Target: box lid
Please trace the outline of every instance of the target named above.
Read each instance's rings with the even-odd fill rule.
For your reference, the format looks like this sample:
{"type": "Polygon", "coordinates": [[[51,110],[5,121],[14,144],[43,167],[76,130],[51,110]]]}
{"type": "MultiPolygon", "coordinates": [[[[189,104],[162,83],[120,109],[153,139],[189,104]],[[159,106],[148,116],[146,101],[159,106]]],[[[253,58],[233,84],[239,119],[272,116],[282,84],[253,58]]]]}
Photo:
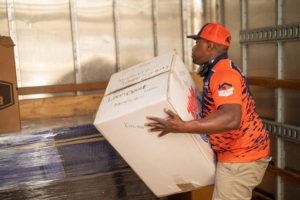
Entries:
{"type": "Polygon", "coordinates": [[[176,55],[175,49],[174,51],[168,53],[161,56],[156,57],[150,60],[140,63],[129,68],[116,73],[112,75],[104,95],[107,95],[142,81],[153,77],[165,72],[169,71],[171,69],[173,57],[176,55]]]}

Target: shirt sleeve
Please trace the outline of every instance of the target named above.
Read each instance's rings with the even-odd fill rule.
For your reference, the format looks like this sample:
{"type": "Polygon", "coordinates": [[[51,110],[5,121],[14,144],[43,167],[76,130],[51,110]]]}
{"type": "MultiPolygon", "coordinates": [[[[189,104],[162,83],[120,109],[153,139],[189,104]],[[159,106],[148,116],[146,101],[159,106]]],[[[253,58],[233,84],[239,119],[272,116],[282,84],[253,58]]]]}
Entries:
{"type": "Polygon", "coordinates": [[[242,105],[242,84],[241,75],[231,70],[225,70],[223,71],[218,71],[213,74],[210,81],[210,87],[212,94],[216,107],[217,109],[220,105],[227,104],[238,104],[242,105]]]}

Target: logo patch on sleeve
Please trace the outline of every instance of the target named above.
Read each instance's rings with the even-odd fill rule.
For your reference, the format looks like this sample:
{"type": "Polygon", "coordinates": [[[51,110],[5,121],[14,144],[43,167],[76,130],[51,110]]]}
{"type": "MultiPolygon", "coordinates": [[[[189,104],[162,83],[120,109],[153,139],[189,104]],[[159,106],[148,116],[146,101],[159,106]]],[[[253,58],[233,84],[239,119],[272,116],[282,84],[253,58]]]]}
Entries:
{"type": "Polygon", "coordinates": [[[232,95],[233,93],[234,88],[231,86],[233,85],[225,82],[223,84],[219,85],[218,90],[218,95],[221,96],[225,97],[228,96],[232,95]]]}

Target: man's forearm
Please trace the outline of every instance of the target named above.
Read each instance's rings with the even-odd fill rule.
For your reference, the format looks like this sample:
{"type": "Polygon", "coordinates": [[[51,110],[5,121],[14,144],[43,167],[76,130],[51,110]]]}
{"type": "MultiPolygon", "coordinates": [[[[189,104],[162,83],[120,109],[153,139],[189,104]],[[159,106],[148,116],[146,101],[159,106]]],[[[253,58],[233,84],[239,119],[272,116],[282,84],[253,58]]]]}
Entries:
{"type": "Polygon", "coordinates": [[[239,113],[240,111],[236,106],[232,108],[232,105],[231,107],[223,108],[209,114],[207,117],[197,120],[188,121],[183,123],[182,129],[184,132],[193,133],[204,133],[209,134],[216,133],[220,133],[232,130],[235,130],[239,128],[240,119],[241,117],[239,113]],[[228,112],[228,109],[231,109],[230,112],[228,112]]]}

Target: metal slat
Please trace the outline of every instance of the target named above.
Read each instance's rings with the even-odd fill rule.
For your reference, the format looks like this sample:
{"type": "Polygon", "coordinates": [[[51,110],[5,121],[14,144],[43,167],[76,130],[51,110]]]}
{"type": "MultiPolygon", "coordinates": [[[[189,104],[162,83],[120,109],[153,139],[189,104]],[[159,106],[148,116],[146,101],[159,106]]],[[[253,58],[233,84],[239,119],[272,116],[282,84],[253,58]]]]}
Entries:
{"type": "MultiPolygon", "coordinates": [[[[275,20],[277,25],[275,28],[276,32],[275,32],[278,39],[274,39],[277,43],[277,79],[281,80],[284,79],[284,56],[283,41],[279,39],[282,35],[281,34],[281,29],[284,21],[283,16],[284,16],[283,11],[283,0],[276,0],[276,16],[275,20]],[[277,26],[277,30],[276,29],[277,26]]],[[[275,90],[277,112],[276,117],[276,121],[278,124],[284,122],[284,96],[282,87],[275,90]]],[[[284,138],[280,137],[277,137],[276,141],[276,146],[277,152],[275,165],[279,168],[285,168],[285,147],[284,138]]],[[[285,191],[284,190],[285,184],[283,178],[277,175],[276,180],[276,200],[283,200],[285,195],[284,196],[285,191]]],[[[277,126],[277,127],[273,125],[273,128],[278,128],[278,134],[281,134],[282,130],[287,130],[281,126],[277,126]]],[[[265,33],[260,33],[260,38],[262,38],[262,35],[267,37],[269,35],[265,33]]],[[[270,40],[272,37],[270,34],[270,40]]],[[[269,125],[271,129],[272,126],[269,125]]]]}
{"type": "Polygon", "coordinates": [[[290,125],[276,122],[274,121],[264,119],[263,122],[263,123],[265,127],[269,132],[271,134],[277,137],[284,138],[282,139],[288,140],[292,142],[300,143],[300,127],[290,125]]]}
{"type": "Polygon", "coordinates": [[[153,29],[153,35],[154,51],[154,56],[158,56],[158,10],[157,3],[158,5],[158,0],[152,0],[152,13],[153,29]]]}
{"type": "MultiPolygon", "coordinates": [[[[246,31],[248,27],[248,6],[247,8],[248,3],[247,0],[241,0],[240,8],[241,10],[241,29],[242,31],[246,31]]],[[[247,76],[248,72],[248,45],[244,43],[241,43],[242,64],[242,67],[244,75],[247,76]]]]}
{"type": "MultiPolygon", "coordinates": [[[[73,55],[74,63],[74,72],[75,82],[76,84],[81,83],[82,83],[82,74],[80,57],[79,44],[78,29],[77,10],[77,1],[73,0],[71,0],[69,1],[70,9],[70,13],[72,40],[73,55]]],[[[77,96],[78,95],[82,94],[80,92],[76,92],[77,96]]]]}
{"type": "MultiPolygon", "coordinates": [[[[15,10],[14,5],[14,1],[12,0],[8,0],[6,1],[8,20],[9,34],[15,45],[14,48],[15,66],[16,70],[17,82],[18,87],[20,87],[22,86],[21,77],[21,71],[19,57],[17,33],[16,27],[15,10]]],[[[19,98],[22,99],[22,97],[19,98]]]]}
{"type": "Polygon", "coordinates": [[[182,50],[183,60],[186,64],[187,58],[187,44],[186,35],[188,35],[187,26],[188,28],[187,10],[186,1],[182,0],[180,2],[181,16],[182,32],[182,45],[183,43],[182,50]]]}
{"type": "Polygon", "coordinates": [[[242,30],[240,33],[240,42],[243,43],[248,43],[269,42],[281,41],[296,40],[300,40],[300,24],[293,24],[289,25],[280,25],[271,27],[267,27],[255,29],[247,30],[242,30]]]}
{"type": "Polygon", "coordinates": [[[113,16],[114,30],[115,44],[116,62],[116,71],[120,71],[121,70],[120,61],[120,35],[119,18],[119,6],[118,1],[120,0],[113,0],[113,16]]]}

